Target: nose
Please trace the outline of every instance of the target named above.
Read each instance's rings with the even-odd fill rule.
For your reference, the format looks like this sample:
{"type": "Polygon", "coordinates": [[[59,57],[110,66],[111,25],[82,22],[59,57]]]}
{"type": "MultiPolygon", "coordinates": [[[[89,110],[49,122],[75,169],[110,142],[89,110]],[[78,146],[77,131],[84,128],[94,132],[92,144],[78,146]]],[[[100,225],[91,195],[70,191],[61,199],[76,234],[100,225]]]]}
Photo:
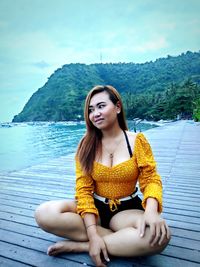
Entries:
{"type": "Polygon", "coordinates": [[[94,117],[96,117],[100,116],[100,112],[97,110],[95,110],[94,113],[94,117]]]}

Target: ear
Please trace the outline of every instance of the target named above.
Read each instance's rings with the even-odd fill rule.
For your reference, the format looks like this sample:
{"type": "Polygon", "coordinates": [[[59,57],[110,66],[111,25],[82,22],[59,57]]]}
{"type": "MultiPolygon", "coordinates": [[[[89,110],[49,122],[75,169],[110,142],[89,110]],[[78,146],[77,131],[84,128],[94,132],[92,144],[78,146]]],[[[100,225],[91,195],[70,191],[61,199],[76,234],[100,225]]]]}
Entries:
{"type": "Polygon", "coordinates": [[[121,111],[121,105],[119,101],[116,103],[116,107],[117,113],[118,115],[121,111]]]}

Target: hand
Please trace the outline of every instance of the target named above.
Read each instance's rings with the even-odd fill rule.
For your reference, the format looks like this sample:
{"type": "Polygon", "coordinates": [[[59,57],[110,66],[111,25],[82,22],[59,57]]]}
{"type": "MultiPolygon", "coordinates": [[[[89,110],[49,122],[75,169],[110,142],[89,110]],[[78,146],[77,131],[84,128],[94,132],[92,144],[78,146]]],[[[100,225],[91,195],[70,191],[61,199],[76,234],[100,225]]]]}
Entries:
{"type": "Polygon", "coordinates": [[[108,262],[110,261],[108,256],[106,246],[103,239],[97,234],[96,234],[90,239],[89,244],[89,253],[96,266],[101,267],[106,267],[106,266],[103,262],[101,258],[101,253],[102,253],[104,258],[106,262],[108,262]]]}
{"type": "Polygon", "coordinates": [[[169,228],[166,223],[164,219],[161,218],[159,213],[155,212],[144,212],[144,214],[139,227],[140,235],[142,238],[145,234],[146,226],[149,226],[150,228],[150,245],[152,246],[165,244],[164,243],[167,237],[168,241],[170,238],[170,232],[169,228]]]}

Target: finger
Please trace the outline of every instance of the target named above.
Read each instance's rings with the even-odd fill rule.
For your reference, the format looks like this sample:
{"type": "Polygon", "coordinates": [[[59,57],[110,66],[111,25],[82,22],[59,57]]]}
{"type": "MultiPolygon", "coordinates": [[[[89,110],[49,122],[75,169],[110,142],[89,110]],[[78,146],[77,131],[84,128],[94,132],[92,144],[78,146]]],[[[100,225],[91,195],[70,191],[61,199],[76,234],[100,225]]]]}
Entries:
{"type": "Polygon", "coordinates": [[[161,228],[161,236],[159,241],[159,245],[162,245],[165,239],[166,239],[167,233],[166,228],[164,223],[161,228]]]}
{"type": "Polygon", "coordinates": [[[165,223],[163,227],[163,236],[160,241],[159,244],[159,245],[163,244],[165,239],[168,238],[166,239],[170,240],[171,232],[167,224],[165,223]]]}
{"type": "Polygon", "coordinates": [[[92,252],[89,252],[89,254],[95,264],[95,266],[100,266],[101,262],[100,256],[99,253],[95,252],[96,253],[92,252]]]}
{"type": "Polygon", "coordinates": [[[156,233],[156,231],[155,224],[150,224],[150,241],[149,241],[151,245],[155,237],[156,233]]]}
{"type": "Polygon", "coordinates": [[[93,256],[92,258],[95,264],[95,265],[101,267],[99,266],[103,267],[107,267],[106,266],[102,261],[100,257],[100,255],[95,255],[97,256],[93,256]]]}
{"type": "Polygon", "coordinates": [[[153,240],[152,241],[151,245],[153,246],[157,244],[158,244],[159,241],[161,236],[161,230],[160,225],[156,225],[155,230],[155,236],[153,240]]]}
{"type": "Polygon", "coordinates": [[[110,260],[108,256],[107,249],[105,248],[103,248],[102,251],[104,258],[106,261],[107,262],[111,261],[110,260]]]}
{"type": "Polygon", "coordinates": [[[143,237],[145,233],[145,225],[146,227],[145,223],[146,224],[144,219],[143,218],[140,222],[139,229],[140,237],[143,237]]]}
{"type": "Polygon", "coordinates": [[[165,226],[167,237],[168,241],[169,240],[171,235],[171,232],[167,224],[165,222],[165,226]]]}

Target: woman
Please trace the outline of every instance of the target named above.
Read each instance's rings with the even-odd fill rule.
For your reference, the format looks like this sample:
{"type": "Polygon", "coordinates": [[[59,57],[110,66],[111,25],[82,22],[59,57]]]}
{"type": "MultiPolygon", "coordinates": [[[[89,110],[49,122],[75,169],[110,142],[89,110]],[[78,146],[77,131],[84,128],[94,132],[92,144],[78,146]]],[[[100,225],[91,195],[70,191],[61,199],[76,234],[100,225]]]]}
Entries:
{"type": "Polygon", "coordinates": [[[48,248],[48,255],[54,255],[65,252],[88,252],[97,266],[105,266],[105,262],[109,261],[109,255],[134,257],[159,253],[166,247],[170,238],[170,231],[165,221],[160,216],[162,209],[162,186],[160,177],[156,171],[156,164],[149,144],[142,133],[133,133],[128,131],[124,115],[123,105],[119,93],[111,86],[96,86],[88,94],[85,105],[85,116],[87,131],[80,143],[76,155],[76,201],[51,201],[43,204],[37,208],[35,215],[36,220],[39,226],[46,231],[70,240],[59,242],[48,248]],[[143,194],[143,201],[138,197],[136,185],[139,181],[140,189],[143,194]]]}

